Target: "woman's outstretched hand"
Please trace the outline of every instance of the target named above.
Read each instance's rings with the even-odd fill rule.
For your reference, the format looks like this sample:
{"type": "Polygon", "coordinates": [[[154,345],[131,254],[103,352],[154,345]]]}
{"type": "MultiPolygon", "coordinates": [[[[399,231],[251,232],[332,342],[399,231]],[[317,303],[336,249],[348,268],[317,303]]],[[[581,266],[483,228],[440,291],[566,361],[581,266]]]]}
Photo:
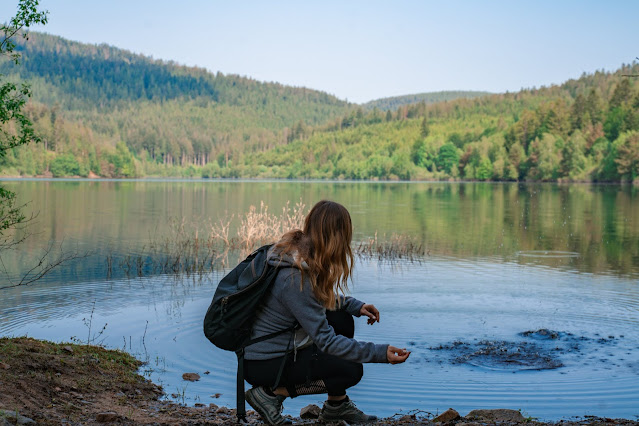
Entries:
{"type": "Polygon", "coordinates": [[[389,345],[387,349],[387,359],[390,364],[397,364],[405,362],[411,353],[405,349],[400,349],[396,347],[389,345]]]}
{"type": "Polygon", "coordinates": [[[370,325],[380,321],[380,314],[376,307],[374,305],[370,304],[364,304],[360,310],[360,315],[366,316],[368,317],[367,322],[370,325]]]}

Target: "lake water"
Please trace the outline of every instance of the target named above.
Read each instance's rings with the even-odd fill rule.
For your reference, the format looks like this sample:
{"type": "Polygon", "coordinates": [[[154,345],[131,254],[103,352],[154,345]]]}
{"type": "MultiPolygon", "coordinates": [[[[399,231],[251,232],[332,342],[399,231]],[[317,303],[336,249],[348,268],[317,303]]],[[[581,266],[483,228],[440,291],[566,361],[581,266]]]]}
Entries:
{"type": "MultiPolygon", "coordinates": [[[[177,400],[188,404],[213,402],[234,407],[236,356],[213,347],[202,335],[201,322],[222,272],[218,270],[197,279],[162,275],[128,278],[119,273],[107,274],[107,252],[116,259],[141,249],[173,219],[200,224],[204,233],[209,220],[245,213],[263,200],[272,212],[279,212],[286,203],[302,201],[308,206],[325,197],[343,203],[352,213],[356,240],[397,234],[410,235],[424,245],[427,253],[418,261],[382,262],[359,259],[351,288],[353,296],[379,307],[382,322],[368,327],[363,319],[356,319],[356,338],[412,349],[408,363],[396,366],[367,364],[363,381],[348,393],[362,410],[385,417],[418,409],[435,414],[453,406],[463,415],[474,408],[512,408],[545,420],[590,415],[636,419],[639,413],[639,192],[633,187],[578,185],[563,186],[510,184],[187,181],[2,181],[39,214],[31,228],[34,235],[15,253],[2,254],[8,274],[0,278],[2,284],[21,275],[49,243],[61,243],[65,249],[93,253],[30,286],[0,290],[0,335],[26,335],[58,341],[86,340],[91,336],[108,347],[125,349],[148,363],[141,369],[177,400]],[[198,372],[203,379],[192,383],[180,379],[183,372],[198,372]]],[[[305,404],[322,402],[321,396],[307,396],[285,401],[285,413],[296,415],[305,404]]]]}

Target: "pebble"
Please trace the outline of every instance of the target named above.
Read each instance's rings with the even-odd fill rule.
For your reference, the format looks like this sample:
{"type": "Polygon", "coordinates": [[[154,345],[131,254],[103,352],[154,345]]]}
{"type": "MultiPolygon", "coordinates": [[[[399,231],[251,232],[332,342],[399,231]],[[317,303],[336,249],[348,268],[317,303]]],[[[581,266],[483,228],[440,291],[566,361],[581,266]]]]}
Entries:
{"type": "Polygon", "coordinates": [[[481,409],[477,410],[472,410],[465,418],[472,419],[483,419],[491,421],[502,422],[520,422],[524,421],[524,418],[520,412],[516,410],[508,409],[481,409]]]}
{"type": "Polygon", "coordinates": [[[104,412],[96,415],[96,421],[102,423],[112,423],[117,421],[121,419],[121,416],[114,412],[104,412]]]}
{"type": "Polygon", "coordinates": [[[18,425],[36,424],[35,421],[27,417],[21,415],[15,411],[12,411],[0,409],[0,411],[2,422],[0,425],[4,426],[5,424],[13,425],[14,423],[8,421],[7,419],[15,420],[18,425]]]}
{"type": "Polygon", "coordinates": [[[200,379],[200,375],[196,373],[184,373],[182,376],[183,380],[190,381],[199,381],[200,379]]]}
{"type": "Polygon", "coordinates": [[[440,422],[444,423],[452,421],[457,419],[461,417],[459,413],[455,410],[453,408],[449,408],[449,409],[433,419],[433,422],[440,422]]]}
{"type": "Polygon", "coordinates": [[[314,404],[310,404],[301,409],[300,414],[300,418],[305,419],[317,419],[319,416],[321,410],[318,406],[314,404]]]}

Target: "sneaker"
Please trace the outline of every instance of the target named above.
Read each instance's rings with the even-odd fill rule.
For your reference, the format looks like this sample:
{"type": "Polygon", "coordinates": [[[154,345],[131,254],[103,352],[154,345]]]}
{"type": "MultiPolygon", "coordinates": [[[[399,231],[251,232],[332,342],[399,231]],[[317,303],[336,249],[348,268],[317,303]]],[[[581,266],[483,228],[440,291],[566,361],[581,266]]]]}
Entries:
{"type": "Polygon", "coordinates": [[[266,424],[273,425],[292,424],[291,420],[283,417],[281,413],[283,409],[283,402],[287,397],[278,395],[272,396],[267,394],[263,387],[254,387],[245,392],[245,398],[252,408],[258,412],[266,424]]]}
{"type": "Polygon", "coordinates": [[[330,422],[342,420],[350,424],[362,424],[376,422],[377,417],[372,415],[367,415],[357,408],[353,402],[349,399],[338,406],[333,406],[325,402],[319,416],[318,420],[325,422],[330,422]]]}

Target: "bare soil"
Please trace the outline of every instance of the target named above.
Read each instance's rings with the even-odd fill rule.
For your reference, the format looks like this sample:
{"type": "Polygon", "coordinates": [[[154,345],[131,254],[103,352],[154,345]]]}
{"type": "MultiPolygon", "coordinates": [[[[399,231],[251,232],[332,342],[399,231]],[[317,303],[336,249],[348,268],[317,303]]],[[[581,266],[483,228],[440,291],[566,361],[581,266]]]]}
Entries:
{"type": "MultiPolygon", "coordinates": [[[[125,352],[98,347],[65,343],[59,344],[27,338],[0,338],[0,426],[17,423],[47,425],[126,424],[181,425],[210,424],[234,424],[236,410],[216,405],[189,407],[161,399],[164,393],[160,387],[137,374],[141,362],[125,352]]],[[[448,425],[468,426],[473,425],[501,424],[551,425],[530,419],[513,421],[469,419],[461,417],[442,423],[448,425]]],[[[386,425],[411,424],[434,424],[432,416],[416,410],[415,414],[382,419],[378,424],[386,425]]],[[[567,422],[551,423],[559,425],[628,425],[639,426],[639,422],[625,419],[583,418],[567,422]]],[[[248,424],[260,424],[260,417],[249,409],[247,420],[248,424]]],[[[316,421],[294,418],[295,423],[310,424],[316,421]]]]}

